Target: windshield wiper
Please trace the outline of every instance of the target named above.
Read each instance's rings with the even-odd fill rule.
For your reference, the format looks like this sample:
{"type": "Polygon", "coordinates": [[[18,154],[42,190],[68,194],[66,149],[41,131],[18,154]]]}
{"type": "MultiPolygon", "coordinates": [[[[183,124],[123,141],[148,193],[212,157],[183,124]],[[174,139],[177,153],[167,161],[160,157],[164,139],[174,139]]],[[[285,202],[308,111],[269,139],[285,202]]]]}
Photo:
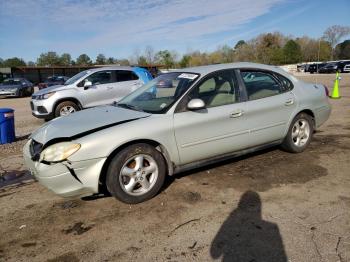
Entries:
{"type": "Polygon", "coordinates": [[[124,103],[117,103],[116,105],[120,107],[121,107],[133,110],[144,112],[143,110],[136,106],[124,103]]]}

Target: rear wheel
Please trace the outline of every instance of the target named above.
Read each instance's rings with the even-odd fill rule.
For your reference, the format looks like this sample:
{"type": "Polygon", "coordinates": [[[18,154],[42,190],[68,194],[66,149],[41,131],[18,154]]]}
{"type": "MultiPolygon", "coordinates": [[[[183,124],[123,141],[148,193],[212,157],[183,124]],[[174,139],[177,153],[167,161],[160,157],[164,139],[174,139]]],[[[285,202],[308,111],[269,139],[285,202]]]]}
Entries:
{"type": "Polygon", "coordinates": [[[158,193],[164,183],[166,171],[165,161],[161,153],[152,146],[144,143],[132,145],[124,149],[113,158],[107,171],[106,184],[108,191],[116,198],[123,202],[133,204],[139,203],[150,199],[158,193]]]}
{"type": "Polygon", "coordinates": [[[304,151],[311,141],[314,129],[313,126],[313,119],[310,115],[303,113],[299,113],[293,120],[286,136],[281,146],[285,150],[289,152],[295,153],[299,153],[304,151]]]}
{"type": "Polygon", "coordinates": [[[31,96],[34,92],[34,88],[32,86],[28,95],[29,96],[31,96]]]}
{"type": "Polygon", "coordinates": [[[64,116],[66,116],[72,113],[74,113],[79,110],[79,108],[77,104],[71,101],[65,101],[58,104],[55,110],[55,117],[64,116]]]}
{"type": "Polygon", "coordinates": [[[24,91],[25,90],[21,89],[18,91],[18,97],[22,98],[23,96],[24,98],[24,91]]]}

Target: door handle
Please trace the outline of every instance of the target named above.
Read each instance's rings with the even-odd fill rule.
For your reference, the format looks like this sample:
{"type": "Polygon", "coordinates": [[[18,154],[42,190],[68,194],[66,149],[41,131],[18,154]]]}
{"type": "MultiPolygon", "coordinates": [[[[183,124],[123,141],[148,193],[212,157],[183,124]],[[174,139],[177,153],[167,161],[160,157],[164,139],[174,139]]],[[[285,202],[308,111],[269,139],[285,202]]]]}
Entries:
{"type": "Polygon", "coordinates": [[[110,86],[108,87],[106,88],[108,89],[112,89],[114,88],[110,86]]]}
{"type": "Polygon", "coordinates": [[[241,116],[245,113],[244,112],[243,110],[238,110],[230,113],[230,118],[236,118],[241,116]]]}
{"type": "Polygon", "coordinates": [[[295,104],[294,103],[294,99],[293,98],[289,98],[291,99],[287,99],[285,102],[286,107],[287,106],[295,104]]]}

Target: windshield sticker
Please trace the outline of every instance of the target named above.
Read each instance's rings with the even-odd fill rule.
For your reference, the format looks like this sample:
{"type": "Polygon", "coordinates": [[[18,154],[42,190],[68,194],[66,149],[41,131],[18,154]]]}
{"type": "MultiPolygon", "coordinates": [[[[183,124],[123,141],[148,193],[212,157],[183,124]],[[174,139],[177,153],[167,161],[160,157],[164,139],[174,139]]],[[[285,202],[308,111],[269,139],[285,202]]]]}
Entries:
{"type": "Polygon", "coordinates": [[[196,78],[197,78],[198,75],[194,74],[186,73],[183,73],[177,77],[180,78],[184,78],[194,80],[196,78]]]}
{"type": "Polygon", "coordinates": [[[160,108],[164,109],[162,108],[166,107],[167,104],[165,103],[162,103],[160,106],[160,108]]]}

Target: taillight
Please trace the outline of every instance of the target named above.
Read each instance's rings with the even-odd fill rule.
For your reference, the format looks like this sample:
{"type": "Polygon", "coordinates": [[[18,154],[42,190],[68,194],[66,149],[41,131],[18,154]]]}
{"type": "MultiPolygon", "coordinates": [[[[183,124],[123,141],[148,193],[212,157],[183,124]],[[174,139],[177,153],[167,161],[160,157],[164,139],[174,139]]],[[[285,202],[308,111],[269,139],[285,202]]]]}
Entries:
{"type": "Polygon", "coordinates": [[[326,85],[322,85],[324,86],[326,96],[329,97],[329,91],[326,85]]]}

